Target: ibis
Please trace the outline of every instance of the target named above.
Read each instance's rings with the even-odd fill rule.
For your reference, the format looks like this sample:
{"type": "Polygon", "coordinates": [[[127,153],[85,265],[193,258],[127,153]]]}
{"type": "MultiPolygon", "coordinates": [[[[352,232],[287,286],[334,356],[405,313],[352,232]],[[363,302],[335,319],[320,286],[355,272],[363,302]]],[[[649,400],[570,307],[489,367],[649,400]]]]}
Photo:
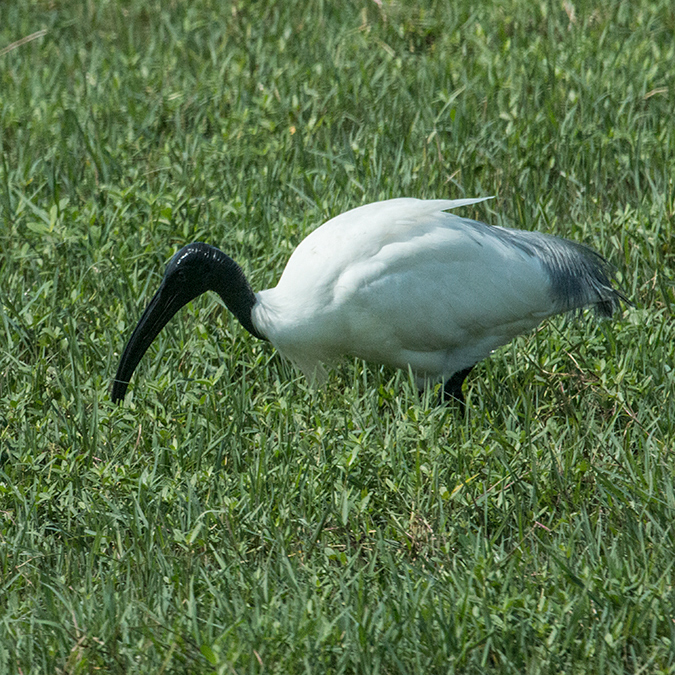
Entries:
{"type": "Polygon", "coordinates": [[[626,298],[613,284],[612,270],[604,258],[586,245],[538,232],[492,226],[447,212],[488,198],[454,200],[399,198],[364,205],[336,216],[309,234],[292,253],[276,287],[254,293],[240,266],[220,249],[202,242],[189,244],[176,253],[167,266],[161,285],[142,315],[125,348],[112,386],[112,401],[124,399],[130,379],[146,350],[170,319],[186,304],[206,291],[215,291],[250,335],[269,342],[312,381],[323,379],[324,367],[345,356],[412,371],[420,388],[442,382],[442,399],[463,401],[462,384],[474,365],[518,335],[533,329],[549,316],[591,306],[599,315],[610,317],[626,298]]]}

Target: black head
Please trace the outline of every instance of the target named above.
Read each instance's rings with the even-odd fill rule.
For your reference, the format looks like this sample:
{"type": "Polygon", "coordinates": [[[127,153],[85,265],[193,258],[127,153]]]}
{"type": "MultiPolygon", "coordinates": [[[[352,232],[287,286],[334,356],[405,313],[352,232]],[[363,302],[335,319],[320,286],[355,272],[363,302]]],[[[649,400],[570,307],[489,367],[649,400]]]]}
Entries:
{"type": "Polygon", "coordinates": [[[187,297],[183,305],[209,290],[216,290],[216,280],[219,269],[219,260],[223,257],[227,257],[219,249],[201,242],[195,242],[184,247],[175,254],[167,266],[160,289],[177,297],[187,297]]]}
{"type": "Polygon", "coordinates": [[[255,301],[255,296],[238,265],[230,258],[215,247],[197,241],[186,246],[176,253],[168,264],[161,284],[139,321],[123,353],[112,388],[111,397],[114,402],[123,399],[132,375],[147,349],[170,319],[187,303],[209,290],[217,291],[231,310],[249,331],[257,335],[251,324],[250,311],[255,301]]]}

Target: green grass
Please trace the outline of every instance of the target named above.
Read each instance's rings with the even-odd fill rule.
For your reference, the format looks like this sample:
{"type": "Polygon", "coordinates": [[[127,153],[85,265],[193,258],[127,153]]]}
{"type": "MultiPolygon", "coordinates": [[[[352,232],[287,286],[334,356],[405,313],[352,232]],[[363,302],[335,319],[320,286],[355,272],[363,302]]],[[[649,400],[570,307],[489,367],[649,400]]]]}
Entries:
{"type": "Polygon", "coordinates": [[[182,1],[58,2],[8,0],[0,12],[0,673],[675,673],[675,324],[673,320],[675,240],[675,11],[670,0],[590,2],[390,2],[182,1]],[[256,342],[209,296],[194,302],[171,324],[143,360],[123,407],[112,406],[107,392],[125,342],[175,249],[197,238],[219,245],[241,263],[256,289],[275,284],[292,249],[319,223],[349,208],[380,198],[489,196],[496,200],[462,212],[491,222],[547,231],[591,244],[614,262],[636,307],[612,323],[561,317],[507,346],[474,370],[468,382],[466,419],[418,394],[407,375],[349,361],[332,370],[326,387],[315,393],[267,344],[256,342]]]}

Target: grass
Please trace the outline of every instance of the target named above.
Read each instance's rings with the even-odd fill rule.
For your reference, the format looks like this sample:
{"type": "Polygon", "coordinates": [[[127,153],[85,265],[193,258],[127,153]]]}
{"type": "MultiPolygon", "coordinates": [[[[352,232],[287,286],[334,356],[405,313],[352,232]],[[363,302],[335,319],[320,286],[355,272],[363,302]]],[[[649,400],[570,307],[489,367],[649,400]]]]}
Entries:
{"type": "Polygon", "coordinates": [[[0,673],[559,673],[675,673],[675,425],[674,349],[675,10],[668,0],[549,2],[323,2],[50,2],[5,2],[0,42],[0,673]],[[453,197],[490,195],[496,200],[462,212],[491,222],[542,230],[586,242],[613,260],[636,307],[612,323],[560,317],[499,351],[470,375],[466,419],[418,394],[406,375],[351,361],[334,368],[325,389],[315,392],[264,343],[254,342],[210,296],[195,301],[169,326],[141,364],[124,407],[112,406],[107,391],[124,344],[173,251],[192,239],[217,243],[241,263],[257,289],[273,285],[296,243],[325,219],[360,203],[396,196],[453,197]]]}

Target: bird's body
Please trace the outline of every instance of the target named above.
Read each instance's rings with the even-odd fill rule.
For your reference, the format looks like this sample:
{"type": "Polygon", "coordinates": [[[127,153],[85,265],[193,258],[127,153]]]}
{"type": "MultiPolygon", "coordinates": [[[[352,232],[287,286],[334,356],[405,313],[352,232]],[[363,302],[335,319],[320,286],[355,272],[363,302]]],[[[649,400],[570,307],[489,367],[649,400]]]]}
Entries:
{"type": "Polygon", "coordinates": [[[254,325],[283,354],[311,378],[321,363],[346,355],[406,370],[409,365],[419,380],[440,381],[486,357],[492,350],[538,325],[543,319],[564,309],[552,295],[546,271],[541,260],[521,248],[494,236],[495,229],[442,211],[456,205],[448,200],[398,199],[366,205],[337,216],[310,234],[292,254],[277,287],[259,292],[252,313],[254,325]]]}
{"type": "MultiPolygon", "coordinates": [[[[276,287],[253,294],[236,263],[216,249],[203,244],[189,245],[175,256],[166,273],[163,289],[179,266],[190,267],[198,277],[183,304],[205,290],[216,290],[249,331],[270,341],[282,355],[298,366],[311,380],[322,375],[322,365],[345,355],[412,371],[420,384],[454,381],[452,395],[461,394],[461,381],[475,363],[518,335],[531,330],[548,316],[590,305],[610,316],[623,296],[612,287],[606,263],[595,251],[579,244],[540,233],[489,226],[445,211],[484,200],[420,200],[403,198],[368,204],[337,216],[308,235],[293,252],[276,287]],[[201,274],[191,261],[201,257],[205,266],[201,274]],[[218,272],[234,264],[235,272],[218,272]]],[[[129,378],[149,342],[134,333],[120,365],[112,398],[122,398],[129,378]],[[126,356],[135,341],[144,343],[139,356],[126,356]]],[[[171,313],[161,312],[163,324],[151,332],[153,338],[176,310],[171,306],[171,313]]],[[[152,307],[152,303],[136,329],[140,331],[152,307]]]]}

